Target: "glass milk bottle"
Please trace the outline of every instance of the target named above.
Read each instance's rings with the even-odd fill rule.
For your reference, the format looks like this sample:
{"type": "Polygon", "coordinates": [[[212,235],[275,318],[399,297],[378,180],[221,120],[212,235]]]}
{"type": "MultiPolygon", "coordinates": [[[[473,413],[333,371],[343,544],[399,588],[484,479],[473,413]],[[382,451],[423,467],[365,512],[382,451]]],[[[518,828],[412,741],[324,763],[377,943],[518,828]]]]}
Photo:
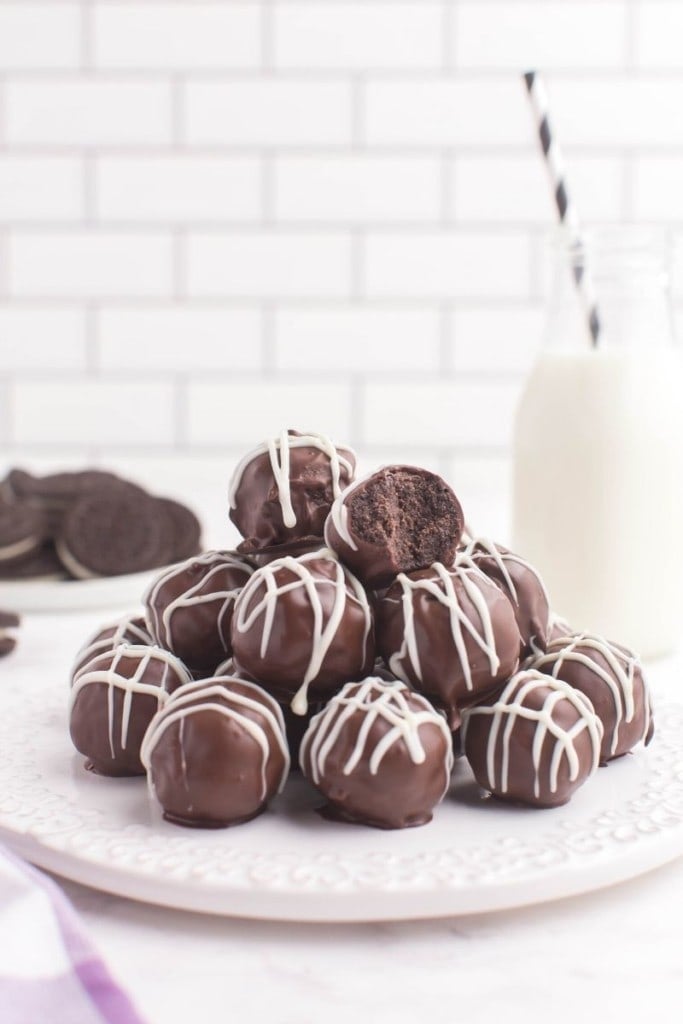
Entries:
{"type": "Polygon", "coordinates": [[[518,411],[514,439],[513,530],[515,550],[536,565],[546,581],[553,609],[575,628],[599,633],[649,658],[673,651],[683,636],[683,365],[674,338],[669,291],[670,250],[665,229],[622,225],[587,234],[581,247],[566,244],[555,247],[554,286],[548,312],[545,345],[528,380],[518,411]],[[586,267],[593,281],[601,327],[597,343],[593,344],[572,274],[572,267],[586,267]]]}

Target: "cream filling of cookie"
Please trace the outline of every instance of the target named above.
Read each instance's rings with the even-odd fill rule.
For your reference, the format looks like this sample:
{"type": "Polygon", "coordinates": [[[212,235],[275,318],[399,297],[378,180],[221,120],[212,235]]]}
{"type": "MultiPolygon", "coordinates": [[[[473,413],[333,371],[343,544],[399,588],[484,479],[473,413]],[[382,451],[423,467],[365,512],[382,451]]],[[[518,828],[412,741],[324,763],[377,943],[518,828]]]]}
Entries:
{"type": "Polygon", "coordinates": [[[55,544],[56,549],[59,559],[68,571],[76,578],[82,580],[103,578],[98,574],[93,572],[82,565],[71,553],[61,540],[57,540],[55,544]]]}
{"type": "Polygon", "coordinates": [[[34,550],[40,539],[36,536],[30,536],[19,541],[0,547],[0,562],[5,561],[19,557],[34,550]]]}

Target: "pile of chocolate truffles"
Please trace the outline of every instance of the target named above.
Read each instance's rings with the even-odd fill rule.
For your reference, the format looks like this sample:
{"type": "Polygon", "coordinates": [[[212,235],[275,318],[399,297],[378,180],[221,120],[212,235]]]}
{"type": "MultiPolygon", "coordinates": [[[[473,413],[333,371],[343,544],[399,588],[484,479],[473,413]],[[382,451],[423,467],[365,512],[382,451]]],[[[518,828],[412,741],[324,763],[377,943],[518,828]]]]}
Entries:
{"type": "Polygon", "coordinates": [[[230,486],[230,517],[244,537],[236,551],[210,551],[166,569],[144,594],[145,613],[102,628],[79,652],[73,669],[69,717],[72,740],[90,768],[103,775],[144,775],[167,820],[196,827],[222,827],[246,821],[263,811],[297,766],[325,800],[320,813],[334,820],[391,829],[426,824],[449,790],[455,756],[465,756],[481,789],[501,800],[540,808],[562,805],[601,766],[653,737],[651,700],[639,661],[628,649],[589,633],[577,632],[553,614],[541,577],[527,561],[498,544],[466,534],[462,507],[450,486],[433,472],[407,465],[389,465],[355,482],[356,455],[323,436],[289,431],[251,451],[238,465],[230,486]]]}

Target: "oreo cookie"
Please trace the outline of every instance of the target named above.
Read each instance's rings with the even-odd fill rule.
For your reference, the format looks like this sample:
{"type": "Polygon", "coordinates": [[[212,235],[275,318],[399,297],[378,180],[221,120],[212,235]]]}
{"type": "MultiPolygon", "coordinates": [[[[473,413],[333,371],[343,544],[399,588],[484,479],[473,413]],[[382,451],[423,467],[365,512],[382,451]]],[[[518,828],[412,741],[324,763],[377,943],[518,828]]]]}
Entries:
{"type": "Polygon", "coordinates": [[[94,469],[78,471],[71,471],[38,476],[18,467],[10,470],[1,486],[0,491],[8,501],[21,501],[43,509],[64,510],[85,492],[104,486],[123,483],[122,479],[112,472],[94,469]]]}
{"type": "Polygon", "coordinates": [[[29,580],[87,579],[93,577],[122,575],[183,561],[201,552],[201,527],[197,516],[183,504],[171,498],[153,496],[141,487],[109,471],[94,469],[64,472],[38,476],[20,468],[12,468],[0,483],[0,512],[6,510],[4,520],[0,517],[0,579],[29,580]]]}
{"type": "Polygon", "coordinates": [[[0,657],[9,654],[16,646],[16,638],[11,631],[17,628],[20,624],[20,619],[16,614],[0,610],[0,657]]]}
{"type": "Polygon", "coordinates": [[[46,519],[43,512],[22,502],[13,504],[7,503],[0,503],[0,567],[9,566],[33,555],[40,550],[48,532],[46,519]]]}
{"type": "Polygon", "coordinates": [[[75,578],[82,579],[112,576],[139,572],[165,565],[172,561],[174,549],[174,536],[169,516],[159,514],[158,501],[134,485],[118,482],[84,494],[65,513],[60,532],[55,545],[60,561],[75,578]]]}
{"type": "Polygon", "coordinates": [[[69,579],[70,575],[60,561],[56,553],[53,542],[47,541],[35,551],[22,559],[9,565],[0,564],[0,580],[31,581],[56,581],[69,579]]]}
{"type": "Polygon", "coordinates": [[[176,562],[184,561],[199,553],[201,549],[201,525],[195,514],[184,504],[169,498],[156,498],[156,502],[160,517],[165,517],[172,535],[172,544],[173,550],[170,562],[176,562]]]}
{"type": "Polygon", "coordinates": [[[50,537],[54,538],[59,534],[64,514],[82,495],[91,491],[126,482],[109,471],[97,470],[68,471],[40,476],[32,474],[24,469],[14,468],[7,475],[0,489],[6,500],[21,503],[41,511],[45,517],[50,537]]]}

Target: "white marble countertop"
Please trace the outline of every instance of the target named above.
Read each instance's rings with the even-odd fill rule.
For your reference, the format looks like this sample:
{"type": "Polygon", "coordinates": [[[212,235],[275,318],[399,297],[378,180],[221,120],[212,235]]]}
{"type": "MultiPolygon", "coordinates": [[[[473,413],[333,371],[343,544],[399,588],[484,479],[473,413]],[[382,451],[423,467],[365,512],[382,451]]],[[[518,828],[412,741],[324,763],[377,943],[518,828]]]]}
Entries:
{"type": "MultiPolygon", "coordinates": [[[[310,925],[270,923],[204,916],[146,905],[60,881],[86,923],[98,948],[149,1024],[184,1024],[193,1017],[205,1024],[238,1018],[271,1024],[346,1024],[356,1015],[375,1024],[413,1021],[417,1015],[432,1022],[505,1023],[544,1021],[575,1024],[576,1019],[668,1022],[679,1018],[673,1007],[683,999],[683,859],[637,879],[593,894],[544,905],[500,913],[408,923],[345,925],[310,925]]],[[[0,677],[11,677],[13,663],[25,670],[58,629],[61,651],[74,652],[90,629],[112,617],[110,613],[50,617],[26,616],[18,653],[0,663],[0,677]]],[[[673,695],[679,674],[658,672],[658,683],[668,676],[667,691],[673,695]]],[[[54,672],[66,676],[69,661],[60,654],[54,672]]]]}

